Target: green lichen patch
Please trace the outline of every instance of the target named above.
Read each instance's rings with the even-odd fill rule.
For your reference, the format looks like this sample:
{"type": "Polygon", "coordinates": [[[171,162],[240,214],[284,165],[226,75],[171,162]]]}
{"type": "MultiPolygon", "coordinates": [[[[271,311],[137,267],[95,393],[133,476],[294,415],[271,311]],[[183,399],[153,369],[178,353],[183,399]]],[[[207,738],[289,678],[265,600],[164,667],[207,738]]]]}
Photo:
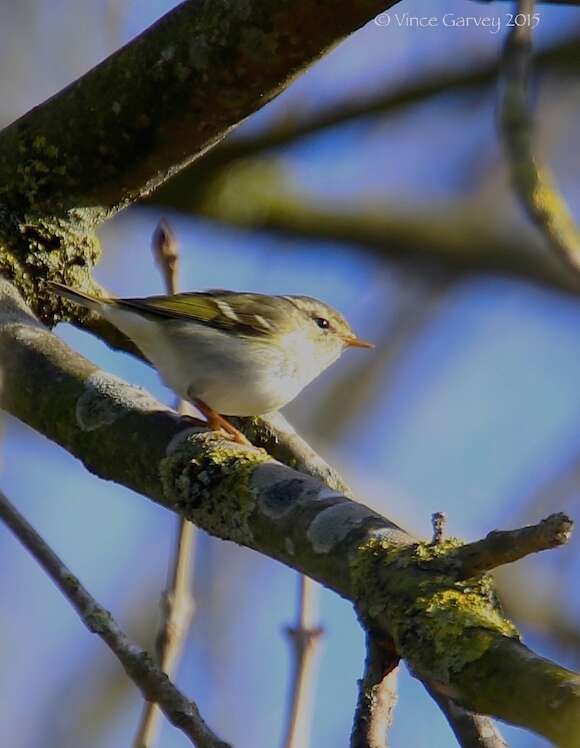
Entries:
{"type": "Polygon", "coordinates": [[[112,628],[113,622],[111,614],[106,610],[95,604],[92,610],[85,611],[84,618],[86,624],[91,632],[101,635],[112,628]]]}
{"type": "Polygon", "coordinates": [[[100,257],[100,245],[94,232],[81,223],[53,216],[44,216],[11,214],[0,208],[0,273],[15,285],[26,302],[43,322],[51,325],[65,317],[68,311],[72,310],[71,317],[80,318],[79,308],[63,302],[52,294],[41,293],[44,280],[52,279],[65,282],[75,287],[91,287],[90,271],[100,257]]]}
{"type": "Polygon", "coordinates": [[[251,480],[254,470],[261,464],[271,459],[265,451],[256,449],[250,450],[235,443],[226,441],[222,436],[213,432],[201,432],[191,429],[170,445],[166,456],[160,464],[160,475],[165,494],[171,504],[193,522],[211,534],[246,545],[251,544],[253,537],[249,522],[250,517],[254,510],[256,501],[251,486],[251,480]]]}
{"type": "Polygon", "coordinates": [[[424,543],[398,546],[375,536],[360,546],[351,566],[351,570],[357,603],[371,617],[379,617],[385,622],[399,652],[414,670],[424,676],[446,682],[467,664],[479,659],[500,636],[517,637],[517,630],[505,616],[495,594],[491,578],[487,575],[468,580],[458,580],[455,574],[454,551],[462,542],[452,538],[436,545],[424,543]]]}

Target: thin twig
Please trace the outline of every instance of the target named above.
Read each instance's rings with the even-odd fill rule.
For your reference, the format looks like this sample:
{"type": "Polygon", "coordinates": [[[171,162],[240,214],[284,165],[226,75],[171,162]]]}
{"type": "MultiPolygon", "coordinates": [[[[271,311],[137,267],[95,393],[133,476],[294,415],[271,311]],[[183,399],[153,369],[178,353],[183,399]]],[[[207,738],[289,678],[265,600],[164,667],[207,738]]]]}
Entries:
{"type": "Polygon", "coordinates": [[[396,652],[392,641],[386,642],[378,637],[376,633],[369,629],[361,617],[361,622],[366,628],[366,657],[363,677],[359,682],[359,695],[354,717],[350,743],[350,748],[388,748],[388,731],[392,725],[397,698],[397,675],[400,658],[396,652]]]}
{"type": "Polygon", "coordinates": [[[157,703],[169,721],[178,728],[199,748],[229,748],[228,744],[218,738],[204,722],[195,703],[191,701],[176,687],[153,661],[150,655],[129,639],[112,617],[89,593],[63,562],[11,503],[0,490],[0,517],[46,572],[76,610],[85,626],[103,640],[117,657],[130,678],[140,690],[146,700],[157,703]]]}
{"type": "Polygon", "coordinates": [[[528,526],[514,530],[490,532],[484,539],[458,547],[453,555],[454,559],[460,566],[460,575],[464,578],[474,577],[503,565],[517,561],[533,553],[558,547],[567,543],[574,528],[574,523],[565,513],[555,513],[535,525],[528,526]]]}
{"type": "Polygon", "coordinates": [[[286,630],[291,644],[293,656],[292,676],[284,742],[284,748],[308,748],[312,710],[313,676],[317,647],[324,630],[316,624],[319,592],[314,582],[304,575],[299,575],[299,600],[296,624],[286,630]]]}
{"type": "Polygon", "coordinates": [[[535,0],[518,0],[517,15],[526,22],[514,24],[506,42],[503,55],[503,93],[500,104],[500,122],[505,151],[509,164],[514,189],[528,215],[542,233],[556,254],[575,272],[580,272],[580,232],[564,200],[556,188],[549,168],[540,162],[535,153],[530,102],[530,73],[532,61],[532,30],[535,24],[534,18],[535,0]]]}
{"type": "MultiPolygon", "coordinates": [[[[156,649],[157,659],[163,671],[169,675],[173,674],[194,614],[195,605],[192,593],[193,562],[196,534],[194,525],[182,517],[178,517],[174,550],[169,570],[167,587],[162,596],[162,618],[157,636],[156,649]]],[[[178,284],[179,256],[177,239],[169,223],[162,217],[155,230],[152,239],[152,249],[155,260],[163,276],[167,294],[177,294],[178,284]]],[[[134,748],[151,748],[155,742],[160,714],[157,705],[153,703],[145,703],[137,734],[133,744],[134,748]]],[[[178,411],[183,414],[188,412],[187,403],[178,402],[178,411]]]]}
{"type": "Polygon", "coordinates": [[[163,277],[166,293],[171,295],[177,293],[179,282],[179,251],[177,238],[170,224],[165,218],[161,218],[156,227],[152,236],[151,247],[155,262],[163,277]]]}
{"type": "Polygon", "coordinates": [[[432,544],[436,545],[441,544],[443,539],[445,526],[446,522],[446,514],[443,512],[436,512],[432,514],[432,528],[433,526],[432,544]]]}

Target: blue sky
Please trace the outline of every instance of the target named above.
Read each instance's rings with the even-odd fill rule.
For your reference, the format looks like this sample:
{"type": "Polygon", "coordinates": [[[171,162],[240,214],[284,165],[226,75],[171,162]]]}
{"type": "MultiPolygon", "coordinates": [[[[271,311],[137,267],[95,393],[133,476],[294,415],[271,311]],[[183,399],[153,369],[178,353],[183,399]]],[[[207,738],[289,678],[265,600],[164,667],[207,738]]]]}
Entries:
{"type": "MultiPolygon", "coordinates": [[[[578,382],[580,378],[580,305],[569,298],[513,281],[483,278],[457,285],[382,385],[382,377],[349,432],[330,445],[319,434],[317,445],[351,480],[362,499],[419,534],[428,534],[431,512],[446,511],[450,533],[475,539],[496,527],[513,523],[538,485],[553,476],[580,450],[578,382]]],[[[329,205],[383,205],[390,210],[461,209],[477,192],[492,221],[499,215],[517,229],[522,219],[508,191],[495,132],[493,95],[485,93],[466,101],[444,97],[384,121],[360,122],[298,144],[284,154],[283,165],[301,194],[329,205]],[[477,186],[470,183],[470,174],[480,174],[477,186]]],[[[121,487],[98,480],[57,446],[8,418],[2,449],[2,487],[96,596],[133,635],[150,645],[158,590],[163,586],[175,519],[169,513],[121,487]]],[[[282,629],[294,618],[295,573],[257,554],[202,536],[198,548],[198,612],[177,681],[198,701],[209,722],[239,748],[280,743],[290,660],[282,629]]],[[[75,718],[91,700],[95,670],[116,670],[104,645],[83,630],[71,609],[4,528],[0,526],[0,564],[5,571],[0,602],[4,665],[0,674],[0,743],[25,748],[66,747],[75,718]]],[[[397,292],[403,280],[398,271],[349,247],[238,233],[203,221],[169,215],[182,247],[183,288],[228,287],[265,292],[303,293],[322,297],[345,313],[362,337],[374,337],[397,312],[397,292]]],[[[370,24],[327,57],[245,127],[263,127],[275,117],[298,106],[303,111],[369,93],[378,85],[400,85],[433,69],[464,68],[494,56],[504,36],[482,30],[385,28],[370,24]]],[[[169,2],[127,3],[115,34],[103,32],[104,6],[60,0],[57,17],[43,4],[27,11],[37,18],[36,28],[25,27],[37,42],[35,59],[14,66],[17,83],[7,90],[5,120],[14,117],[52,93],[170,8],[169,2]],[[96,30],[86,45],[74,40],[66,52],[64,42],[81,19],[96,30]]],[[[321,621],[325,627],[311,748],[346,743],[363,659],[363,639],[350,606],[329,592],[321,592],[321,621]]],[[[101,229],[104,256],[96,277],[118,295],[158,292],[161,284],[148,254],[151,234],[160,216],[155,210],[132,209],[101,229]]],[[[443,748],[455,744],[443,719],[415,681],[403,671],[392,745],[443,748]]],[[[57,334],[105,369],[148,388],[170,403],[172,397],[149,368],[64,325],[57,334]]],[[[110,748],[129,744],[141,706],[137,693],[129,689],[106,730],[92,732],[90,712],[85,726],[86,748],[110,748]]],[[[571,95],[563,122],[551,113],[550,122],[563,139],[547,143],[568,195],[578,194],[578,158],[564,145],[580,101],[571,95]]],[[[353,352],[288,408],[289,417],[307,434],[319,400],[365,352],[353,352]]],[[[521,562],[523,574],[550,573],[564,585],[578,573],[578,539],[564,550],[521,562]]],[[[537,32],[540,44],[580,26],[580,10],[543,7],[537,32]]],[[[460,15],[503,15],[510,6],[449,0],[444,7],[460,15]]],[[[24,33],[26,19],[6,10],[9,22],[0,33],[0,43],[24,33]]],[[[514,748],[540,748],[545,742],[508,727],[505,732],[514,748]]],[[[529,643],[572,667],[578,662],[531,634],[529,643]]],[[[188,744],[177,731],[165,726],[160,746],[180,748],[188,744]]],[[[432,15],[432,3],[415,1],[396,6],[410,13],[432,15]]],[[[562,103],[557,90],[549,102],[562,103]]]]}

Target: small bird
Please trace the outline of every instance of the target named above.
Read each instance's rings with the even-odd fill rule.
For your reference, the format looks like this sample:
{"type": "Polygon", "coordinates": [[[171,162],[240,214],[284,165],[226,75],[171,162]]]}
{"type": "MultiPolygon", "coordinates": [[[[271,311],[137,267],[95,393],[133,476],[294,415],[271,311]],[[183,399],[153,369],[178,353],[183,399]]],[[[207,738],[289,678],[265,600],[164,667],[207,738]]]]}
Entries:
{"type": "Polygon", "coordinates": [[[281,296],[218,290],[213,290],[136,298],[101,298],[78,291],[58,283],[50,282],[48,286],[53,292],[99,313],[131,339],[158,371],[164,383],[182,398],[194,404],[206,418],[211,429],[225,429],[236,441],[248,442],[223,416],[254,416],[277,410],[295,398],[301,390],[336,360],[348,347],[373,348],[372,344],[358,338],[342,315],[327,304],[307,296],[281,296]]]}

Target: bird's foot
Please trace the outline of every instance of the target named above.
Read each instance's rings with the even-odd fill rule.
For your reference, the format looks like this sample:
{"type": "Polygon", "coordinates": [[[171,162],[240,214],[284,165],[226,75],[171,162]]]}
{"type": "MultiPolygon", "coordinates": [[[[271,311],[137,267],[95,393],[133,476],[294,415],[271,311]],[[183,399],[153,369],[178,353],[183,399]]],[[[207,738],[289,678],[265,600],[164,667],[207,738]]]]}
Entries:
{"type": "Polygon", "coordinates": [[[247,446],[251,446],[251,442],[236,428],[225,418],[214,410],[200,399],[196,398],[192,401],[195,406],[206,418],[208,427],[212,430],[225,432],[227,436],[237,443],[242,444],[247,446]]]}

